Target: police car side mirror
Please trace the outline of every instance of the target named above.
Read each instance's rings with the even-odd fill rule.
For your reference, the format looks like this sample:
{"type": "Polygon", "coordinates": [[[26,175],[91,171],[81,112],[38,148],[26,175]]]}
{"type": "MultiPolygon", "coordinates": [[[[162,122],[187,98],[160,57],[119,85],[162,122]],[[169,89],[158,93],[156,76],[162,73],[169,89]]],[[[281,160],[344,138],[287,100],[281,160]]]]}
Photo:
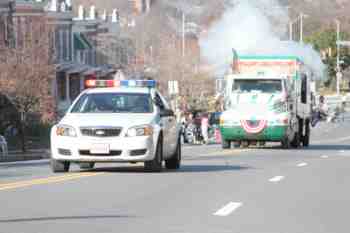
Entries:
{"type": "Polygon", "coordinates": [[[168,109],[161,109],[160,112],[160,117],[171,117],[175,115],[173,111],[174,110],[168,109]]]}

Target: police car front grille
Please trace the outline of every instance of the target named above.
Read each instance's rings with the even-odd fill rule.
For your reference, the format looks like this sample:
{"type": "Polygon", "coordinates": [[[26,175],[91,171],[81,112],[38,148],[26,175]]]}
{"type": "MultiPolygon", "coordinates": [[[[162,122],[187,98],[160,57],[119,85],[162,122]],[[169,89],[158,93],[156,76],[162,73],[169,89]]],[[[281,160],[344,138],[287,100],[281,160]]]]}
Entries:
{"type": "Polygon", "coordinates": [[[98,137],[118,137],[120,134],[122,130],[122,128],[94,128],[90,127],[92,128],[82,128],[80,129],[83,136],[98,137]]]}
{"type": "Polygon", "coordinates": [[[79,154],[83,156],[119,156],[123,153],[122,152],[121,150],[112,150],[107,154],[94,154],[92,153],[88,150],[79,150],[79,154]]]}

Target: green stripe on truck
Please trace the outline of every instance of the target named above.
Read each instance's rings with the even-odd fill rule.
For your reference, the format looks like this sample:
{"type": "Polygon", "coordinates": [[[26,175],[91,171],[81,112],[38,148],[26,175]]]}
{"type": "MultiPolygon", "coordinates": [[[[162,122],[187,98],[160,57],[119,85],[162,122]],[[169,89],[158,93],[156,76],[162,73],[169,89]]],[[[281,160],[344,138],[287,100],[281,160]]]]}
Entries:
{"type": "Polygon", "coordinates": [[[280,141],[286,136],[287,130],[287,126],[270,126],[264,129],[261,133],[257,134],[247,134],[243,128],[239,126],[234,127],[222,126],[221,125],[220,130],[223,139],[226,140],[233,141],[248,140],[269,141],[280,141]]]}

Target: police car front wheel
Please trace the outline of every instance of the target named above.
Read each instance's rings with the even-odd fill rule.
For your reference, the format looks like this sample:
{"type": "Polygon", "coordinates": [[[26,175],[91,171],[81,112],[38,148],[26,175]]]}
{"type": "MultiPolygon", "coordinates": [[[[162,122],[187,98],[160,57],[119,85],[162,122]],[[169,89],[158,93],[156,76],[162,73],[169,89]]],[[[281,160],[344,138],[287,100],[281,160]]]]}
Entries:
{"type": "Polygon", "coordinates": [[[88,162],[84,163],[80,163],[79,165],[81,169],[93,169],[95,164],[96,163],[91,162],[88,162]]]}
{"type": "Polygon", "coordinates": [[[157,144],[156,153],[153,160],[144,162],[144,168],[146,172],[161,172],[162,170],[163,151],[163,147],[162,140],[159,140],[157,144]]]}
{"type": "Polygon", "coordinates": [[[50,164],[51,164],[51,168],[54,173],[58,173],[67,172],[69,171],[70,163],[66,161],[61,161],[53,159],[51,159],[50,164]]]}
{"type": "Polygon", "coordinates": [[[181,141],[179,138],[177,145],[176,150],[171,159],[167,160],[165,160],[165,165],[167,169],[179,169],[181,164],[181,141]]]}

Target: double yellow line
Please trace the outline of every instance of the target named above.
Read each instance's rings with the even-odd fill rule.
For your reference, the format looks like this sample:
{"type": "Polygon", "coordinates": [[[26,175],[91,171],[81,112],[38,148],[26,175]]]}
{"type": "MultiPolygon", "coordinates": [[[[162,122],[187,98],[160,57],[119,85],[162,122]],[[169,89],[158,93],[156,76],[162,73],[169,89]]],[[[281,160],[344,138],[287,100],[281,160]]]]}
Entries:
{"type": "Polygon", "coordinates": [[[25,187],[37,185],[47,184],[63,182],[65,181],[78,179],[82,178],[95,176],[100,175],[105,173],[100,172],[96,173],[97,172],[84,172],[82,173],[76,173],[59,176],[56,176],[44,178],[35,179],[26,181],[21,181],[9,183],[0,183],[0,191],[25,187]]]}

